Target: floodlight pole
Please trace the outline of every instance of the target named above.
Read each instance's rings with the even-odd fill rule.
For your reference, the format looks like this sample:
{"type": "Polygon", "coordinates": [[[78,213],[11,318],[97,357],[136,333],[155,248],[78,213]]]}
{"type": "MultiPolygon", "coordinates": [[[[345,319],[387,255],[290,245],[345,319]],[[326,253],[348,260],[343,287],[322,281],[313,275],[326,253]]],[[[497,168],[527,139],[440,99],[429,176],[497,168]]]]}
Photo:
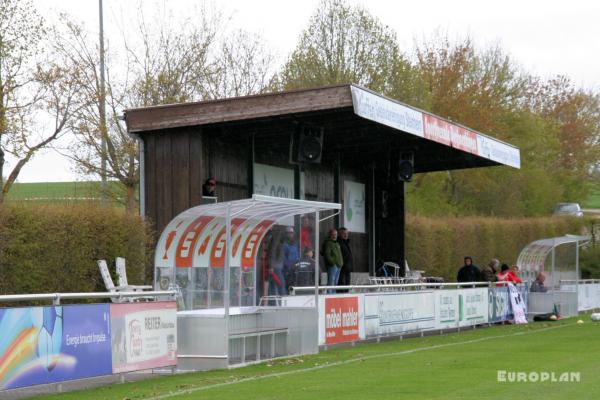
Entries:
{"type": "Polygon", "coordinates": [[[106,205],[107,195],[107,142],[106,138],[107,134],[106,117],[105,103],[106,99],[105,78],[105,58],[103,20],[103,0],[99,0],[99,59],[100,76],[99,89],[99,129],[101,137],[101,200],[103,205],[106,205]]]}

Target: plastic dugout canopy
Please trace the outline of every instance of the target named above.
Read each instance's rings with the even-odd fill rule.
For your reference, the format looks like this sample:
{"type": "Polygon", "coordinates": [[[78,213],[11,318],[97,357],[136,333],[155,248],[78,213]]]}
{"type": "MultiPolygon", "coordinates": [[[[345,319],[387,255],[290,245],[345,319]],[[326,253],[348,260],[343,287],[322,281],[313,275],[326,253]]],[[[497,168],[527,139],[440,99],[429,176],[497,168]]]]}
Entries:
{"type": "Polygon", "coordinates": [[[546,276],[546,286],[551,290],[560,289],[561,281],[570,281],[575,284],[579,277],[579,251],[580,243],[589,241],[592,237],[586,236],[566,235],[566,236],[537,240],[527,245],[520,253],[517,262],[520,269],[519,273],[524,280],[531,281],[535,280],[539,272],[544,272],[546,276]]]}
{"type": "MultiPolygon", "coordinates": [[[[155,288],[179,288],[184,302],[180,307],[186,310],[205,309],[222,309],[224,314],[229,314],[229,307],[250,307],[257,306],[257,262],[260,245],[266,234],[274,225],[298,215],[315,214],[315,243],[318,243],[320,212],[341,210],[341,204],[280,198],[260,195],[253,195],[251,199],[233,201],[196,206],[183,212],[173,219],[162,232],[155,251],[155,288]]],[[[318,258],[316,256],[315,285],[318,285],[318,258]]]]}

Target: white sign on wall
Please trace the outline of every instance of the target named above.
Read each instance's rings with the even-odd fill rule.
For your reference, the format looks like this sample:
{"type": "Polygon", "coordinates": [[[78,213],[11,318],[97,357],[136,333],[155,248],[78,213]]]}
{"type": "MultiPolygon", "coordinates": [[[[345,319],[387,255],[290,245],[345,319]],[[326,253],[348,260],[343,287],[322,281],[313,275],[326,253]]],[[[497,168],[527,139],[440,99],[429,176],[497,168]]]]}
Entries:
{"type": "Polygon", "coordinates": [[[366,210],[365,206],[366,202],[365,184],[349,181],[344,181],[344,209],[343,214],[344,226],[351,232],[366,233],[366,219],[365,221],[366,210]]]}
{"type": "Polygon", "coordinates": [[[435,297],[433,292],[429,291],[421,291],[417,292],[396,293],[384,294],[364,294],[364,303],[365,333],[366,337],[381,336],[430,330],[434,328],[435,324],[435,297]]]}
{"type": "Polygon", "coordinates": [[[254,185],[254,194],[258,194],[276,197],[292,199],[294,198],[294,173],[293,169],[289,169],[271,166],[269,165],[254,163],[253,177],[254,185]]]}

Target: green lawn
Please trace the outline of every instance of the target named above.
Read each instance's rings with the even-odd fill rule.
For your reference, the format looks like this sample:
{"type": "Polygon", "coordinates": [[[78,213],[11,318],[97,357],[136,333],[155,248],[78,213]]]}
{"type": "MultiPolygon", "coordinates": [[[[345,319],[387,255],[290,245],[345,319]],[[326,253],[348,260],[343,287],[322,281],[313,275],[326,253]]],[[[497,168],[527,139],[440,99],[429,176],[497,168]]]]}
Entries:
{"type": "MultiPolygon", "coordinates": [[[[7,200],[14,202],[39,203],[90,202],[99,201],[101,197],[101,182],[95,181],[82,181],[80,182],[51,182],[29,183],[15,183],[8,194],[7,200]]],[[[117,198],[123,198],[125,194],[123,185],[115,181],[108,182],[108,188],[110,193],[109,197],[113,202],[117,198]]]]}
{"type": "Polygon", "coordinates": [[[588,197],[581,205],[584,208],[600,209],[600,188],[593,187],[590,191],[588,197]]]}
{"type": "Polygon", "coordinates": [[[167,376],[139,382],[108,386],[91,390],[44,397],[66,399],[263,399],[440,399],[595,399],[600,397],[600,380],[598,376],[600,348],[600,323],[592,323],[587,316],[581,326],[571,319],[553,323],[537,323],[526,326],[501,326],[449,335],[410,339],[331,350],[312,356],[284,359],[243,368],[167,376]],[[502,383],[497,380],[498,370],[530,372],[554,372],[557,377],[564,372],[580,372],[580,382],[502,383]]]}

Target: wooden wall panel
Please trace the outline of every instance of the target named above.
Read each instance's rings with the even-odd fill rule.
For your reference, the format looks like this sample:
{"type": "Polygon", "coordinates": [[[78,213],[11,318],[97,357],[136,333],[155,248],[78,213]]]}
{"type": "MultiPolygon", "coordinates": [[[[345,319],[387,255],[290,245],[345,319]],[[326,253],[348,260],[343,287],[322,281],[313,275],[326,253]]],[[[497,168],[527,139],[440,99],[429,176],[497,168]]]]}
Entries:
{"type": "Polygon", "coordinates": [[[189,207],[201,204],[202,194],[202,185],[206,179],[207,171],[206,163],[203,146],[203,134],[201,128],[191,128],[189,132],[189,180],[190,178],[189,187],[190,192],[189,207]]]}
{"type": "Polygon", "coordinates": [[[171,167],[170,185],[172,196],[172,213],[171,218],[190,208],[190,191],[191,187],[190,170],[190,135],[189,131],[184,131],[173,140],[171,144],[171,167]]]}

